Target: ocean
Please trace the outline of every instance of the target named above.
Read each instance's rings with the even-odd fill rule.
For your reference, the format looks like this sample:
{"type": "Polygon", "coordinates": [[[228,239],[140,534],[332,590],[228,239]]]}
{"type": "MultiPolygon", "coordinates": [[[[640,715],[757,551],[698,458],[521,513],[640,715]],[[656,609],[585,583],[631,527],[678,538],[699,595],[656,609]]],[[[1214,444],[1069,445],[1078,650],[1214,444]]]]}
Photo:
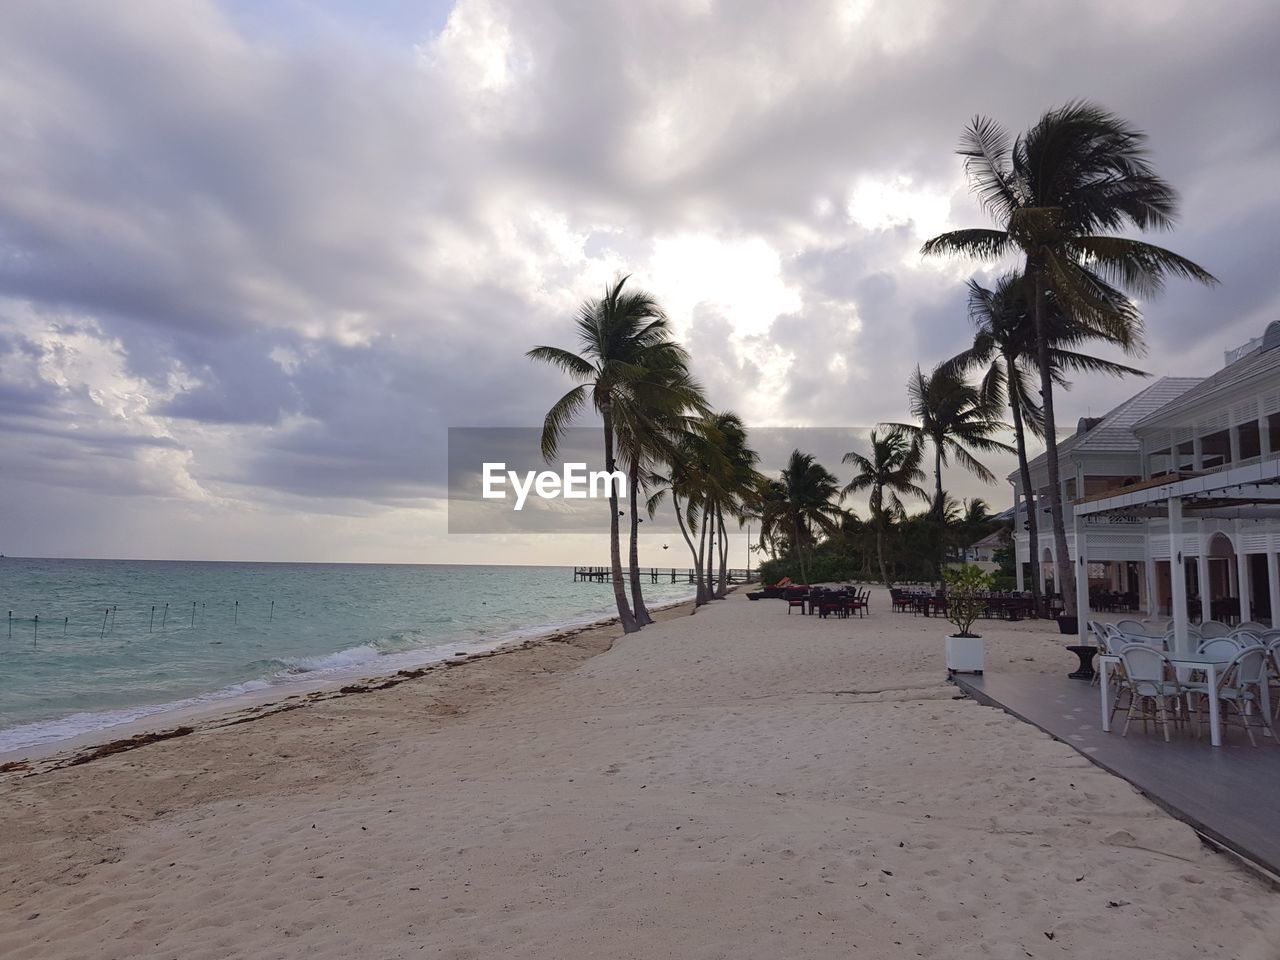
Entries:
{"type": "MultiPolygon", "coordinates": [[[[393,671],[616,614],[610,584],[575,583],[568,567],[258,563],[3,558],[0,565],[0,627],[0,753],[21,750],[177,710],[213,704],[293,684],[393,671]]],[[[692,596],[689,584],[645,584],[646,600],[655,606],[692,596]]]]}

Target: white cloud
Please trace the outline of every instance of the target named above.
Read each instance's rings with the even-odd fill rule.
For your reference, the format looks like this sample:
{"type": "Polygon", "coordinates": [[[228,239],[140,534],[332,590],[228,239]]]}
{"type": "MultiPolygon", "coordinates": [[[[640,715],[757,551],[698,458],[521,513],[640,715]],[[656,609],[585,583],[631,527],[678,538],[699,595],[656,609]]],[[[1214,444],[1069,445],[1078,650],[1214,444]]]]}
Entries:
{"type": "MultiPolygon", "coordinates": [[[[342,530],[339,556],[417,558],[440,548],[435,470],[448,424],[535,423],[565,382],[521,357],[534,342],[572,344],[571,311],[618,273],[630,273],[665,302],[717,404],[759,423],[868,423],[905,416],[905,373],[955,351],[968,335],[960,283],[981,265],[919,258],[920,241],[944,229],[986,222],[964,188],[954,144],[966,120],[981,110],[1017,129],[1070,96],[1093,95],[1151,131],[1154,159],[1188,198],[1181,229],[1165,242],[1223,274],[1224,286],[1210,294],[1181,287],[1150,306],[1153,371],[1201,372],[1280,307],[1280,290],[1266,259],[1277,208],[1274,37],[1280,10],[1264,2],[1235,4],[1231,18],[1199,5],[1143,4],[1120,19],[1100,0],[1063,19],[1050,11],[980,0],[967,4],[806,1],[754,7],[710,2],[556,4],[463,0],[416,50],[300,24],[289,44],[227,19],[213,0],[130,4],[0,4],[0,121],[10,133],[0,157],[0,281],[11,299],[0,305],[0,436],[23,457],[19,511],[55,524],[72,512],[44,496],[49,488],[113,497],[113,514],[171,556],[181,541],[235,556],[257,523],[323,550],[304,528],[342,530]],[[172,496],[164,524],[145,522],[121,501],[172,496]]],[[[1095,383],[1060,400],[1064,419],[1123,397],[1133,383],[1095,383]]]]}

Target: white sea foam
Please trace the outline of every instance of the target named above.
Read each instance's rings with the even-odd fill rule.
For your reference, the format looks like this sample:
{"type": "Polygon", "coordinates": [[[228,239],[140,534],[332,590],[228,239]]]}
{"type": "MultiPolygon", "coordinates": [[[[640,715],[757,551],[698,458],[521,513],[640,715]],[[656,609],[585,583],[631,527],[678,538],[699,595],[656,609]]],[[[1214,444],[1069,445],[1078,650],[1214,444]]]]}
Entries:
{"type": "Polygon", "coordinates": [[[359,665],[377,659],[383,653],[372,644],[363,644],[326,655],[312,657],[282,658],[278,660],[285,672],[293,674],[303,674],[336,669],[359,665]]]}

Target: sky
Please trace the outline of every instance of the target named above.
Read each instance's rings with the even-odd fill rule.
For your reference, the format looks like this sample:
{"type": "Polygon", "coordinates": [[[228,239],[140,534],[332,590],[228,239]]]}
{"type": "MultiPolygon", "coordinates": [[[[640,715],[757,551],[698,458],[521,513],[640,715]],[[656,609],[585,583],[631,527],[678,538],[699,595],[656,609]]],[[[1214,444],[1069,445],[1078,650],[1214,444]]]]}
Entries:
{"type": "MultiPolygon", "coordinates": [[[[117,3],[10,0],[0,6],[0,487],[0,552],[12,555],[387,562],[604,563],[605,542],[596,536],[448,535],[445,490],[448,427],[534,427],[568,382],[522,357],[536,343],[571,346],[574,308],[622,272],[662,300],[714,404],[760,427],[844,427],[907,419],[906,377],[959,351],[969,338],[964,281],[992,281],[1001,266],[920,258],[921,241],[948,228],[986,225],[953,150],[967,121],[981,113],[1017,132],[1068,99],[1090,98],[1147,131],[1152,162],[1183,196],[1176,231],[1156,238],[1219,276],[1214,289],[1175,283],[1145,309],[1147,351],[1136,364],[1155,374],[1204,375],[1280,313],[1280,138],[1279,5],[1272,2],[950,2],[634,0],[408,2],[132,0],[117,3]]],[[[1141,389],[1141,381],[1086,377],[1057,399],[1063,434],[1141,389]]],[[[947,489],[1007,508],[1010,491],[948,470],[947,489]]],[[[641,563],[683,563],[653,534],[643,541],[641,563]]],[[[996,456],[989,464],[1002,478],[1014,464],[996,456]]],[[[745,564],[745,537],[736,537],[734,565],[745,564]]]]}

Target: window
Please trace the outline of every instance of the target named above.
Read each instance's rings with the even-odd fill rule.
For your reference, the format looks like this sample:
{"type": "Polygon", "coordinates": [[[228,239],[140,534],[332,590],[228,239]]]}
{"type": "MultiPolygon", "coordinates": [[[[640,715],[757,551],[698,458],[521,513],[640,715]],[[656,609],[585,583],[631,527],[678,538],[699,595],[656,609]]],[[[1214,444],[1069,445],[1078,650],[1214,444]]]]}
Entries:
{"type": "Polygon", "coordinates": [[[1259,424],[1256,420],[1241,424],[1237,427],[1239,439],[1239,454],[1241,461],[1259,457],[1261,453],[1259,424]]]}
{"type": "Polygon", "coordinates": [[[1223,430],[1207,435],[1201,438],[1201,469],[1211,469],[1225,465],[1231,461],[1230,435],[1228,430],[1223,430]]]}

